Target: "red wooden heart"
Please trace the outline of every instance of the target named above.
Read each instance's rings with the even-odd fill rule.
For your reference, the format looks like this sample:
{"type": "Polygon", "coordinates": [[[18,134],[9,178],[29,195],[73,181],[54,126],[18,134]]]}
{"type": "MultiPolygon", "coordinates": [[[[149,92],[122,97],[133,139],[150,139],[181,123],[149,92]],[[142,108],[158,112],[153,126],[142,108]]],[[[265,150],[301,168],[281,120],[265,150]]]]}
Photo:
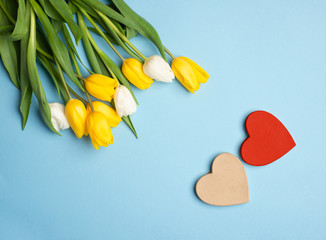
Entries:
{"type": "Polygon", "coordinates": [[[276,117],[269,113],[264,111],[255,111],[249,115],[246,121],[246,128],[249,136],[243,143],[241,147],[241,155],[243,160],[247,163],[251,165],[257,166],[261,166],[269,164],[275,161],[284,155],[292,149],[296,145],[292,137],[286,128],[276,117]]]}

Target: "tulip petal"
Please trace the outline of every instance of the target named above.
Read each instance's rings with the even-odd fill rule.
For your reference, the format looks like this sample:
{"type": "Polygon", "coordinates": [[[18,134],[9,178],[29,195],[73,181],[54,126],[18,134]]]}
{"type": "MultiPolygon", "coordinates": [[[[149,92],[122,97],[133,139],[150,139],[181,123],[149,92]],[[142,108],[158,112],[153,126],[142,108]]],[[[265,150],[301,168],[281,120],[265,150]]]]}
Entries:
{"type": "Polygon", "coordinates": [[[85,79],[85,86],[88,92],[95,97],[101,100],[106,101],[111,101],[113,97],[115,89],[118,85],[118,81],[114,79],[100,74],[93,74],[91,75],[85,79]]]}
{"type": "Polygon", "coordinates": [[[133,85],[142,90],[144,90],[150,87],[150,86],[153,82],[154,81],[143,72],[143,64],[135,59],[131,58],[127,58],[123,63],[122,67],[122,71],[123,73],[126,77],[133,85]]]}
{"type": "Polygon", "coordinates": [[[85,82],[85,86],[88,92],[93,96],[103,101],[111,101],[114,93],[114,89],[112,87],[112,91],[110,87],[108,88],[98,85],[89,82],[85,82]]]}
{"type": "Polygon", "coordinates": [[[191,66],[189,63],[180,57],[173,59],[172,66],[172,68],[176,76],[176,77],[185,88],[192,93],[193,93],[199,89],[200,85],[199,81],[197,80],[196,75],[191,66]]]}
{"type": "Polygon", "coordinates": [[[113,143],[113,137],[112,132],[110,128],[108,119],[106,117],[103,113],[96,111],[90,113],[87,119],[87,128],[94,147],[94,148],[98,150],[100,146],[102,146],[107,147],[108,145],[113,143]]]}
{"type": "Polygon", "coordinates": [[[86,122],[87,116],[87,112],[85,107],[83,103],[80,101],[76,99],[72,99],[67,102],[65,109],[65,114],[69,124],[78,138],[80,138],[84,135],[87,135],[86,122]]]}
{"type": "Polygon", "coordinates": [[[118,114],[121,117],[130,115],[136,112],[137,108],[137,105],[132,96],[130,92],[125,86],[121,85],[117,87],[114,97],[115,106],[118,114]]]}
{"type": "Polygon", "coordinates": [[[143,70],[146,75],[151,78],[157,80],[155,81],[168,82],[172,82],[175,76],[169,64],[161,57],[157,55],[154,55],[148,58],[147,58],[143,66],[143,70]]]}
{"type": "MultiPolygon", "coordinates": [[[[103,113],[107,118],[109,122],[110,127],[116,127],[122,120],[117,113],[112,107],[110,107],[104,103],[97,101],[93,101],[92,103],[95,111],[97,111],[103,113]]],[[[90,114],[92,111],[90,106],[88,103],[87,109],[87,113],[90,114]]]]}
{"type": "Polygon", "coordinates": [[[197,70],[200,74],[200,75],[198,73],[198,75],[196,74],[198,78],[198,80],[202,83],[203,83],[207,82],[208,78],[210,78],[209,74],[201,67],[196,63],[192,60],[186,57],[179,57],[181,58],[190,64],[193,68],[193,69],[197,70]],[[201,78],[200,76],[201,75],[201,78]]]}
{"type": "Polygon", "coordinates": [[[57,131],[62,130],[68,129],[70,126],[65,115],[65,107],[63,104],[55,102],[56,103],[51,103],[49,104],[51,111],[51,120],[52,124],[57,131]]]}

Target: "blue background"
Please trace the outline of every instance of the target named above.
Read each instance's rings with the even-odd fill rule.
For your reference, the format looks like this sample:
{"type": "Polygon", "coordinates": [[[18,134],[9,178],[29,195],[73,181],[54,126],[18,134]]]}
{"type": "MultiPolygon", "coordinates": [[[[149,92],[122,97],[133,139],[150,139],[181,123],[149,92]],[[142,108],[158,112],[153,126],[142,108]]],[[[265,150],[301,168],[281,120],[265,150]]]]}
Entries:
{"type": "MultiPolygon", "coordinates": [[[[127,0],[129,4],[156,27],[164,43],[177,56],[184,55],[190,57],[204,67],[212,77],[195,95],[189,94],[176,80],[171,84],[155,83],[146,91],[134,90],[140,103],[138,111],[132,118],[140,137],[138,141],[123,123],[113,130],[115,141],[113,145],[98,151],[94,150],[89,139],[77,139],[71,130],[64,131],[61,138],[50,132],[43,124],[34,97],[27,129],[22,133],[20,115],[18,110],[19,94],[1,65],[0,137],[0,239],[215,239],[326,239],[325,216],[326,178],[325,143],[326,127],[326,14],[326,0],[247,0],[209,0],[195,1],[167,0],[163,1],[127,0]],[[283,121],[298,145],[278,161],[263,167],[254,167],[244,163],[250,190],[250,203],[227,207],[210,206],[200,201],[193,190],[199,177],[209,172],[213,157],[223,152],[230,152],[239,157],[240,145],[247,136],[244,127],[246,116],[254,110],[267,110],[283,121]]],[[[140,36],[132,40],[148,57],[158,52],[153,45],[140,36]]],[[[49,102],[59,101],[54,88],[49,82],[43,70],[40,70],[49,102]]],[[[114,56],[108,46],[101,40],[100,45],[110,56],[114,56]]]]}

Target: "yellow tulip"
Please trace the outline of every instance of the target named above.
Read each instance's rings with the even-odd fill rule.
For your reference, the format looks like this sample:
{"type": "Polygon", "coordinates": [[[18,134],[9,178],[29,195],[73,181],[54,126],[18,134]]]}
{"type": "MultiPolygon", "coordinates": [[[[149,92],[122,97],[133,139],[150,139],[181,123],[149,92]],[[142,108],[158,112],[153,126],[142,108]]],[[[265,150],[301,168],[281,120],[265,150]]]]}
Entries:
{"type": "Polygon", "coordinates": [[[153,82],[154,81],[143,72],[143,64],[137,60],[133,58],[129,58],[124,60],[122,67],[122,71],[125,76],[132,84],[138,88],[143,90],[149,88],[150,86],[153,82]]]}
{"type": "MultiPolygon", "coordinates": [[[[109,122],[110,127],[115,127],[122,121],[121,117],[119,117],[117,113],[114,109],[103,103],[98,101],[93,101],[92,103],[95,111],[103,113],[107,118],[109,122]]],[[[90,105],[88,103],[87,110],[88,116],[92,111],[90,105]]]]}
{"type": "Polygon", "coordinates": [[[173,59],[172,65],[172,69],[176,77],[179,81],[186,89],[192,93],[193,93],[199,89],[200,85],[200,83],[205,83],[210,77],[208,73],[200,67],[200,66],[190,59],[186,57],[177,57],[173,59]]]}
{"type": "Polygon", "coordinates": [[[83,103],[79,100],[75,99],[70,99],[67,103],[65,107],[65,114],[69,124],[78,138],[81,138],[83,135],[87,135],[86,122],[87,116],[87,112],[85,107],[83,103]]]}
{"type": "Polygon", "coordinates": [[[85,85],[86,89],[90,94],[99,99],[105,101],[111,101],[114,96],[115,89],[118,85],[118,81],[112,78],[99,74],[93,74],[91,75],[85,79],[85,85]]]}
{"type": "Polygon", "coordinates": [[[110,144],[113,144],[113,137],[112,132],[110,128],[109,120],[107,118],[103,113],[96,111],[94,111],[89,114],[87,118],[87,129],[93,145],[96,150],[98,150],[100,145],[101,146],[107,147],[109,143],[110,144]]]}

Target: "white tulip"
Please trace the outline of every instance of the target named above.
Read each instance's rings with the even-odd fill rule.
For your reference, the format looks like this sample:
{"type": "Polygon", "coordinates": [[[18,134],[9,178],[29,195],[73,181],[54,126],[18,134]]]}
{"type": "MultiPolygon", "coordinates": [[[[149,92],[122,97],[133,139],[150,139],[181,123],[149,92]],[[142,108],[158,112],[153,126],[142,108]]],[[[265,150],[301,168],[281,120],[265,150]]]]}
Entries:
{"type": "Polygon", "coordinates": [[[173,72],[170,66],[162,57],[157,55],[150,56],[152,57],[147,58],[143,66],[143,70],[146,75],[153,79],[157,81],[166,82],[172,82],[172,81],[175,77],[173,72]]]}
{"type": "Polygon", "coordinates": [[[68,129],[70,126],[65,115],[65,106],[62,104],[58,103],[54,102],[56,103],[51,103],[49,104],[51,111],[51,121],[53,126],[57,131],[62,130],[68,129]]]}
{"type": "Polygon", "coordinates": [[[134,99],[129,90],[125,86],[121,85],[120,85],[115,89],[114,99],[116,110],[119,116],[121,117],[130,115],[136,112],[137,108],[137,105],[134,99]]]}

